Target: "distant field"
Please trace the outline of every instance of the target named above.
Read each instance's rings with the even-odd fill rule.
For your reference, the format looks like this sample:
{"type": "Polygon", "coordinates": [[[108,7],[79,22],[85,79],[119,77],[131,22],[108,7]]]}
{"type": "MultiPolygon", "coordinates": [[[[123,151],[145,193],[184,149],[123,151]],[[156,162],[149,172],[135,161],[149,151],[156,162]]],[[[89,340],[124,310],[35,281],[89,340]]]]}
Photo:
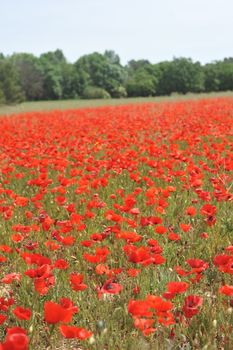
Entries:
{"type": "Polygon", "coordinates": [[[22,103],[17,105],[7,106],[0,106],[0,115],[19,113],[42,110],[51,110],[58,109],[56,110],[69,109],[74,109],[90,107],[94,107],[108,105],[116,105],[136,103],[158,102],[161,101],[172,101],[188,99],[194,99],[220,97],[233,97],[233,91],[227,91],[229,92],[214,93],[192,94],[181,95],[175,94],[171,96],[156,97],[136,98],[111,99],[91,100],[69,100],[49,101],[27,102],[22,103]]]}

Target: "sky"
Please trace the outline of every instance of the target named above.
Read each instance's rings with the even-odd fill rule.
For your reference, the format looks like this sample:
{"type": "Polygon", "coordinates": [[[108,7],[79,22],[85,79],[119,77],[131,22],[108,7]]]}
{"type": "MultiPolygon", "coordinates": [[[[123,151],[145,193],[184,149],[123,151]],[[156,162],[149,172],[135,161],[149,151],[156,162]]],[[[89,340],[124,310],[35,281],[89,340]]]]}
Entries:
{"type": "Polygon", "coordinates": [[[74,62],[81,56],[95,51],[103,53],[107,49],[113,50],[120,55],[121,63],[125,64],[132,59],[148,59],[152,64],[165,60],[170,60],[174,57],[188,57],[204,63],[233,56],[233,0],[0,0],[0,51],[5,55],[9,55],[15,52],[29,52],[36,55],[59,48],[63,51],[69,62],[74,62]]]}

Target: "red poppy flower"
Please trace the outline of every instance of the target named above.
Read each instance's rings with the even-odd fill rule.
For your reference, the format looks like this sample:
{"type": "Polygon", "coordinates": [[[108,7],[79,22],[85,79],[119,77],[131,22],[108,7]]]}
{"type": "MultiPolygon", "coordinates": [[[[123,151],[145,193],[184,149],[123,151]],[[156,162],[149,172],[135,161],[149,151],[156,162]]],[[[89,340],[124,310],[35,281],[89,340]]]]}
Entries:
{"type": "Polygon", "coordinates": [[[227,285],[223,285],[225,286],[220,287],[219,292],[222,294],[229,296],[233,296],[233,286],[227,285]]]}
{"type": "Polygon", "coordinates": [[[166,291],[163,295],[164,298],[169,299],[173,299],[177,293],[178,294],[183,293],[188,289],[189,285],[188,283],[184,282],[169,282],[167,285],[167,293],[166,291]]]}
{"type": "Polygon", "coordinates": [[[16,196],[15,202],[14,202],[16,206],[24,207],[27,206],[28,202],[28,198],[19,196],[17,198],[16,196]]]}
{"type": "Polygon", "coordinates": [[[142,246],[138,248],[134,246],[131,246],[129,252],[126,252],[126,253],[128,256],[129,261],[135,263],[139,263],[148,259],[151,257],[150,254],[149,248],[148,247],[144,247],[142,246]]]}
{"type": "Polygon", "coordinates": [[[87,285],[83,283],[82,284],[84,277],[84,275],[83,274],[73,273],[70,276],[70,280],[71,288],[76,291],[82,291],[86,289],[87,287],[87,285]]]}
{"type": "Polygon", "coordinates": [[[54,266],[56,268],[62,270],[66,270],[69,266],[69,265],[66,260],[62,259],[59,259],[55,261],[54,266]]]}
{"type": "Polygon", "coordinates": [[[156,330],[156,328],[150,327],[154,324],[155,320],[146,318],[141,318],[135,317],[134,320],[134,324],[135,328],[140,329],[145,336],[150,335],[150,334],[155,332],[156,330]]]}
{"type": "Polygon", "coordinates": [[[213,262],[215,266],[223,266],[228,264],[228,263],[232,258],[232,257],[226,254],[221,254],[223,255],[219,255],[215,256],[214,260],[213,262]]]}
{"type": "Polygon", "coordinates": [[[208,270],[209,264],[204,261],[200,259],[188,259],[187,262],[192,268],[192,272],[196,273],[200,273],[206,270],[207,268],[208,270]]]}
{"type": "Polygon", "coordinates": [[[18,282],[20,281],[22,277],[20,273],[11,273],[6,275],[2,278],[1,282],[7,284],[11,284],[13,280],[14,281],[18,281],[18,282]]]}
{"type": "Polygon", "coordinates": [[[85,329],[86,328],[81,328],[74,326],[61,325],[59,328],[62,335],[66,338],[76,338],[80,340],[84,340],[88,338],[92,335],[92,332],[85,329]]]}
{"type": "Polygon", "coordinates": [[[149,304],[150,303],[151,308],[155,309],[157,313],[161,312],[165,312],[169,311],[173,308],[173,304],[169,301],[164,301],[161,297],[152,295],[148,295],[146,298],[146,300],[149,304]]]}
{"type": "Polygon", "coordinates": [[[134,269],[132,268],[127,270],[127,274],[131,277],[135,277],[139,274],[141,270],[139,269],[134,269]]]}
{"type": "Polygon", "coordinates": [[[5,321],[7,318],[7,316],[2,314],[0,314],[0,325],[2,325],[5,321]]]}
{"type": "Polygon", "coordinates": [[[109,249],[107,247],[103,247],[101,248],[97,247],[96,250],[95,255],[93,255],[86,253],[83,254],[83,258],[89,262],[94,263],[104,263],[106,261],[107,257],[110,253],[109,249]]]}
{"type": "Polygon", "coordinates": [[[151,310],[151,304],[149,301],[141,300],[133,300],[131,299],[128,304],[128,312],[134,316],[139,317],[152,317],[153,313],[151,310]]]}
{"type": "Polygon", "coordinates": [[[95,270],[98,275],[102,275],[108,273],[109,271],[109,269],[107,265],[102,264],[98,264],[95,269],[95,270]]]}
{"type": "Polygon", "coordinates": [[[6,262],[7,260],[7,258],[3,256],[0,255],[0,264],[6,262]]]}
{"type": "Polygon", "coordinates": [[[2,251],[6,253],[12,253],[13,251],[13,249],[7,245],[0,245],[0,251],[2,251]]]}
{"type": "Polygon", "coordinates": [[[173,241],[177,241],[181,240],[181,237],[177,234],[173,232],[170,232],[168,236],[169,240],[173,241]]]}
{"type": "Polygon", "coordinates": [[[180,227],[183,232],[188,232],[190,230],[191,226],[190,224],[180,223],[180,227]]]}
{"type": "Polygon", "coordinates": [[[219,271],[229,274],[231,274],[232,276],[233,272],[233,257],[232,255],[231,259],[229,259],[227,263],[223,265],[220,265],[219,267],[219,271]]]}
{"type": "Polygon", "coordinates": [[[103,295],[101,294],[118,294],[123,290],[123,286],[120,284],[115,282],[114,279],[115,278],[111,278],[106,281],[100,289],[98,289],[98,296],[99,298],[103,295]]]}
{"type": "Polygon", "coordinates": [[[73,312],[72,310],[62,306],[59,304],[55,303],[51,301],[48,301],[44,303],[44,318],[47,323],[51,324],[55,324],[61,322],[69,322],[72,320],[73,312]]]}
{"type": "Polygon", "coordinates": [[[9,328],[7,329],[7,333],[5,341],[2,345],[3,350],[28,350],[29,348],[29,339],[27,335],[25,330],[19,327],[12,327],[14,328],[9,328]]]}
{"type": "Polygon", "coordinates": [[[200,213],[203,215],[210,216],[214,216],[216,213],[216,206],[211,205],[207,203],[205,204],[204,204],[200,210],[200,213]]]}
{"type": "Polygon", "coordinates": [[[46,295],[48,293],[49,289],[55,285],[55,280],[54,276],[51,276],[51,277],[44,279],[39,278],[35,278],[33,282],[34,284],[35,290],[41,295],[46,295]]]}
{"type": "Polygon", "coordinates": [[[165,234],[167,231],[166,227],[162,226],[156,226],[155,228],[155,232],[159,234],[165,234]]]}
{"type": "Polygon", "coordinates": [[[13,312],[18,319],[23,320],[29,320],[31,317],[32,312],[31,311],[28,307],[28,309],[20,307],[21,306],[17,306],[14,310],[13,312]]]}
{"type": "Polygon", "coordinates": [[[69,310],[72,311],[73,314],[78,312],[78,307],[74,305],[74,304],[71,299],[67,298],[61,298],[60,301],[60,305],[64,308],[69,310]]]}
{"type": "Polygon", "coordinates": [[[196,208],[191,206],[186,209],[186,214],[190,216],[195,216],[196,214],[196,208]]]}
{"type": "Polygon", "coordinates": [[[188,318],[191,318],[198,313],[201,306],[203,302],[203,298],[195,295],[190,295],[185,298],[185,302],[183,308],[184,315],[188,318]]]}

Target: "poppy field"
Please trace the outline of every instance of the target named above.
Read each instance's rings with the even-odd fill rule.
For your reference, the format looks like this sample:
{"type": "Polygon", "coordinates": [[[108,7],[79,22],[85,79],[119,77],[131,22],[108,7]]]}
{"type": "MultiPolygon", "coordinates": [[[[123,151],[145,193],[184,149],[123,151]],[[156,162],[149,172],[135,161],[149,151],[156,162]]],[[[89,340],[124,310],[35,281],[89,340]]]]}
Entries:
{"type": "Polygon", "coordinates": [[[233,98],[217,98],[210,99],[138,104],[46,112],[34,112],[0,117],[0,350],[55,349],[91,350],[226,349],[231,350],[233,346],[233,159],[233,98]]]}

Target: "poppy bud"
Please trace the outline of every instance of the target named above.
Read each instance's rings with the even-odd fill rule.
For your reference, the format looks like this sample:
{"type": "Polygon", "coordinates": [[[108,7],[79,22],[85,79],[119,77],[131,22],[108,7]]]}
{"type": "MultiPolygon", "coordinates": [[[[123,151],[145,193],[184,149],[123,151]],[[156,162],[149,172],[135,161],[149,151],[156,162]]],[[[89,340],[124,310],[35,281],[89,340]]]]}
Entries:
{"type": "Polygon", "coordinates": [[[106,329],[106,325],[104,320],[98,320],[96,323],[96,328],[99,333],[101,333],[106,329]]]}

